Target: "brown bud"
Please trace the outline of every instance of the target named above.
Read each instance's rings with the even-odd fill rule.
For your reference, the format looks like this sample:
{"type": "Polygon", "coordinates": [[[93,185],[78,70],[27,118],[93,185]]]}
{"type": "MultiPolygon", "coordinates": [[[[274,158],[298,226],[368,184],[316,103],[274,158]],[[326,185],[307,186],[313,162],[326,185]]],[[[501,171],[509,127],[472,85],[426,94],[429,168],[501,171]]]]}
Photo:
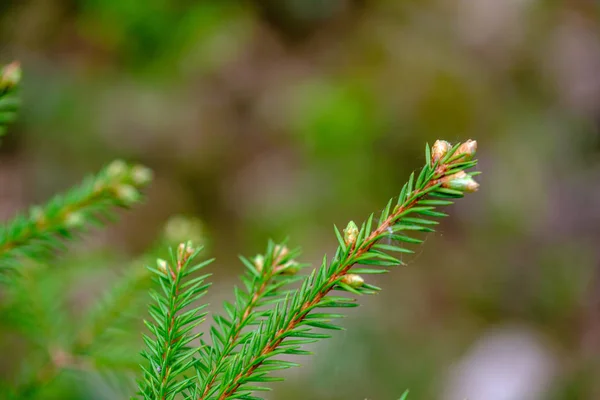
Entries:
{"type": "Polygon", "coordinates": [[[444,140],[436,140],[431,150],[431,159],[432,165],[434,164],[443,158],[448,152],[452,147],[452,145],[448,142],[444,140]]]}
{"type": "Polygon", "coordinates": [[[183,242],[179,244],[177,252],[178,260],[181,261],[187,260],[194,252],[195,250],[193,246],[192,245],[191,241],[188,241],[184,243],[183,242]]]}
{"type": "Polygon", "coordinates": [[[472,159],[476,153],[477,149],[477,141],[469,139],[465,142],[461,144],[453,156],[461,156],[459,159],[467,161],[472,159]]]}

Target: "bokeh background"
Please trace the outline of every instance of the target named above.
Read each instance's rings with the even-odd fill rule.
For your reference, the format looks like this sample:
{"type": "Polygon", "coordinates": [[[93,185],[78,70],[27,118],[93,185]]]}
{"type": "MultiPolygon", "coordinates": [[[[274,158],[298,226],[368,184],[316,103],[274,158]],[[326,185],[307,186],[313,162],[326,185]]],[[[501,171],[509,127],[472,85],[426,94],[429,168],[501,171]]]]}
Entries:
{"type": "MultiPolygon", "coordinates": [[[[155,171],[147,201],[105,231],[95,231],[54,261],[44,276],[46,303],[67,311],[52,331],[40,331],[40,336],[61,335],[85,313],[85,307],[125,269],[139,268],[144,254],[155,252],[171,215],[192,217],[210,256],[215,256],[211,309],[232,296],[232,287],[243,268],[236,255],[262,252],[268,237],[304,247],[303,261],[315,263],[336,248],[332,225],[344,226],[349,219],[361,221],[397,193],[410,173],[424,163],[423,144],[442,138],[454,142],[474,138],[479,144],[481,190],[450,208],[448,217],[403,268],[375,281],[385,289],[379,296],[369,298],[342,323],[348,330],[314,346],[315,356],[300,360],[302,367],[284,373],[288,380],[274,385],[268,399],[396,399],[408,387],[412,399],[475,400],[599,399],[600,391],[600,153],[597,125],[600,115],[600,9],[596,1],[470,0],[1,0],[0,5],[0,61],[20,60],[24,68],[24,109],[0,148],[0,219],[67,188],[116,157],[143,163],[155,171]]],[[[113,373],[82,369],[62,373],[38,399],[116,399],[131,396],[113,373]]],[[[18,371],[38,369],[41,363],[2,317],[0,374],[10,382],[18,371]]],[[[139,329],[122,335],[124,366],[139,351],[139,329]]]]}

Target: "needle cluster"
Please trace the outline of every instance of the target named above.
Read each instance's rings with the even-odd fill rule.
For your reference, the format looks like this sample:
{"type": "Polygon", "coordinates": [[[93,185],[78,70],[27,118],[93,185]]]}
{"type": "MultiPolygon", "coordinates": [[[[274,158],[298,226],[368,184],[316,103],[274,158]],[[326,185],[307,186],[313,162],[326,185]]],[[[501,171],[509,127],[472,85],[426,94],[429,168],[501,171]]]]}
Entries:
{"type": "MultiPolygon", "coordinates": [[[[184,328],[185,335],[171,332],[166,328],[174,316],[181,315],[191,319],[195,314],[194,327],[198,322],[205,304],[177,301],[180,295],[173,285],[183,279],[161,259],[153,270],[160,279],[163,294],[150,309],[153,318],[162,328],[151,327],[154,337],[145,341],[154,356],[139,386],[144,399],[174,399],[181,394],[186,399],[204,400],[257,399],[256,392],[270,389],[268,383],[284,379],[271,374],[276,371],[293,367],[299,364],[280,358],[284,355],[308,355],[305,345],[332,336],[328,332],[342,329],[335,321],[344,316],[343,309],[357,306],[356,297],[376,293],[381,289],[367,281],[366,276],[388,272],[390,268],[403,264],[394,254],[413,253],[404,244],[421,244],[422,239],[412,233],[433,232],[438,219],[447,215],[437,208],[453,204],[454,200],[477,190],[479,185],[473,178],[477,173],[465,172],[476,165],[475,155],[477,143],[472,140],[454,145],[438,139],[431,149],[428,145],[425,151],[426,164],[418,174],[413,173],[396,198],[390,200],[376,219],[373,213],[359,226],[351,220],[344,230],[334,229],[339,245],[332,259],[324,257],[321,265],[306,276],[297,275],[302,266],[295,261],[299,252],[290,252],[285,246],[269,243],[266,253],[251,259],[241,258],[247,270],[242,280],[245,290],[235,289],[235,303],[224,303],[226,316],[214,316],[215,324],[209,329],[211,344],[199,339],[194,349],[192,341],[201,334],[191,334],[191,328],[184,328]],[[300,282],[300,288],[293,290],[288,286],[293,282],[300,282]],[[168,390],[164,390],[165,382],[170,385],[168,390]],[[168,379],[163,378],[168,367],[168,379]],[[148,373],[152,367],[155,375],[148,373]],[[176,370],[180,376],[173,376],[176,370]]],[[[201,285],[195,280],[190,280],[188,285],[201,285]]],[[[191,293],[186,299],[201,295],[191,293]]]]}

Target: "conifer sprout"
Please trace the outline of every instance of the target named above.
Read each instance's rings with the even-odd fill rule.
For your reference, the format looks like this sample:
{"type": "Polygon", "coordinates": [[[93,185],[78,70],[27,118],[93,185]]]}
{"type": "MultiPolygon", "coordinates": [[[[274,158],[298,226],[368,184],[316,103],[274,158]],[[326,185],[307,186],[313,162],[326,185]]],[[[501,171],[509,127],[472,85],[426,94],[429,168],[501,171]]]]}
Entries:
{"type": "MultiPolygon", "coordinates": [[[[211,344],[201,340],[192,346],[194,335],[191,330],[173,321],[183,320],[195,325],[204,316],[201,303],[185,309],[196,294],[184,294],[173,287],[187,288],[204,287],[199,277],[189,280],[177,268],[173,274],[166,273],[163,266],[152,270],[161,282],[162,295],[152,295],[156,303],[149,308],[156,325],[148,325],[153,336],[144,336],[148,348],[144,354],[150,363],[143,366],[144,376],[140,383],[140,393],[144,399],[174,399],[180,395],[184,398],[198,400],[257,399],[255,392],[270,389],[264,384],[283,379],[271,376],[272,372],[298,365],[292,361],[279,359],[284,355],[310,355],[302,346],[331,336],[323,331],[343,329],[333,322],[344,315],[323,309],[354,307],[358,305],[354,297],[334,295],[340,291],[356,295],[375,294],[381,289],[369,283],[365,276],[387,272],[392,267],[403,264],[390,253],[410,253],[414,252],[398,244],[383,243],[387,237],[395,243],[421,244],[423,239],[407,235],[412,232],[433,232],[438,218],[446,216],[437,207],[452,205],[454,200],[477,190],[479,185],[472,177],[478,173],[466,173],[478,163],[474,158],[478,142],[471,140],[452,146],[448,141],[438,140],[431,149],[426,145],[426,162],[419,174],[412,173],[397,198],[390,200],[377,219],[373,213],[360,227],[351,220],[343,231],[335,229],[339,247],[332,258],[324,257],[322,264],[307,276],[296,274],[305,266],[297,262],[298,250],[290,250],[283,244],[269,243],[265,252],[250,259],[240,257],[247,271],[242,279],[244,290],[235,289],[235,302],[224,304],[226,316],[216,315],[210,328],[211,344]],[[300,281],[301,286],[292,290],[288,285],[300,281]],[[183,295],[186,301],[177,300],[183,295]]],[[[180,244],[174,266],[188,255],[180,244]]],[[[400,398],[406,400],[408,391],[400,398]]],[[[189,263],[195,257],[189,254],[189,263]]]]}

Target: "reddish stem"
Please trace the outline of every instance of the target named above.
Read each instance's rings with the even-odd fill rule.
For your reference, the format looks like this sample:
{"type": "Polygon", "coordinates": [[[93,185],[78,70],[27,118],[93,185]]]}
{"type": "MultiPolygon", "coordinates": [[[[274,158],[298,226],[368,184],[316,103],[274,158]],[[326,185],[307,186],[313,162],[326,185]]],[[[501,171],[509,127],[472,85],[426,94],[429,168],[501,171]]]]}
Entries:
{"type": "MultiPolygon", "coordinates": [[[[336,273],[332,275],[319,293],[310,301],[304,304],[294,318],[283,328],[278,331],[271,343],[264,347],[260,354],[254,358],[255,360],[272,352],[278,347],[285,338],[285,334],[296,328],[304,319],[310,310],[316,306],[334,287],[334,283],[344,276],[355,263],[353,262],[347,264],[336,273]]],[[[400,207],[391,215],[374,231],[369,236],[365,241],[366,245],[351,250],[346,261],[358,258],[370,250],[375,243],[377,238],[383,234],[394,222],[398,217],[416,204],[418,200],[427,189],[437,184],[438,180],[431,180],[422,190],[413,192],[413,200],[409,203],[400,207]]],[[[242,379],[251,375],[262,363],[250,363],[250,366],[241,372],[232,380],[232,384],[223,393],[218,400],[224,400],[233,394],[239,387],[242,383],[242,379]]],[[[443,176],[447,167],[443,165],[436,170],[436,176],[443,176]]]]}

